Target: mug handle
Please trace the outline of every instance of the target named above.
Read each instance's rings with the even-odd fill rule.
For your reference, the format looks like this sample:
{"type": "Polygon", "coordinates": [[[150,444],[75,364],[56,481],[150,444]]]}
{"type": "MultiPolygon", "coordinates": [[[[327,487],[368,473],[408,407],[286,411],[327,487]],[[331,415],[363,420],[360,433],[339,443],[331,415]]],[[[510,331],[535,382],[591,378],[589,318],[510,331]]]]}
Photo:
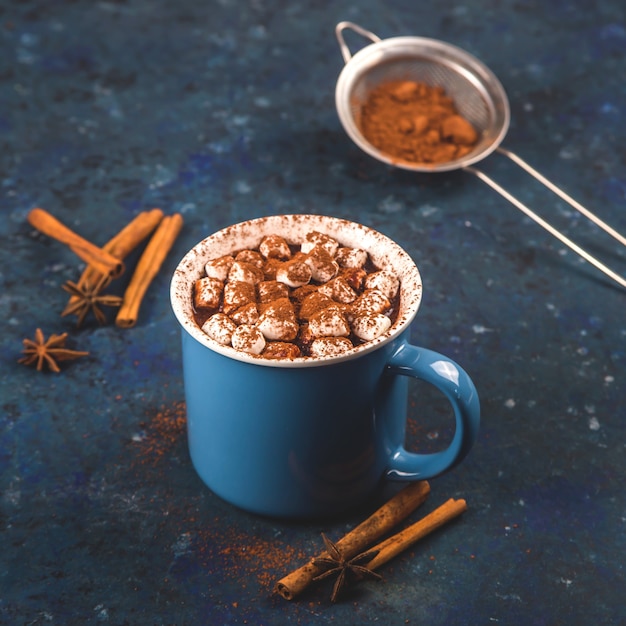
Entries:
{"type": "Polygon", "coordinates": [[[391,453],[386,475],[391,479],[410,481],[431,478],[452,468],[463,460],[475,442],[480,424],[480,407],[478,395],[474,384],[467,373],[456,363],[447,357],[430,350],[404,343],[393,355],[387,365],[389,374],[407,376],[422,380],[435,386],[448,398],[454,410],[456,426],[455,433],[449,447],[439,452],[423,454],[409,452],[400,444],[391,453]]]}

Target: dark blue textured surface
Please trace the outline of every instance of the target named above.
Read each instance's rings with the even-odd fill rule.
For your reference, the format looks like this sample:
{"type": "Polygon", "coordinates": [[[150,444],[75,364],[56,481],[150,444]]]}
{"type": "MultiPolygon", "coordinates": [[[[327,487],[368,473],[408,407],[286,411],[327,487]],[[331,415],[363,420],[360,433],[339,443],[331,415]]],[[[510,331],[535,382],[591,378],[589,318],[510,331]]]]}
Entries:
{"type": "MultiPolygon", "coordinates": [[[[333,33],[335,23],[348,18],[384,36],[419,35],[445,39],[478,56],[498,74],[511,100],[512,125],[504,143],[624,233],[626,228],[626,10],[621,0],[436,2],[218,2],[8,0],[0,1],[0,323],[2,344],[0,390],[0,624],[363,624],[624,624],[626,512],[625,504],[626,294],[577,258],[477,180],[463,173],[423,176],[392,170],[360,153],[341,130],[334,107],[334,84],[343,64],[333,33]],[[321,530],[336,539],[368,512],[327,522],[288,524],[246,515],[221,502],[204,487],[191,468],[184,434],[179,332],[168,304],[169,277],[181,255],[205,235],[241,219],[286,212],[327,213],[366,223],[397,240],[415,258],[424,279],[424,301],[413,330],[414,341],[457,359],[477,383],[484,413],[479,442],[462,467],[433,481],[426,512],[450,497],[466,497],[469,509],[462,518],[383,568],[385,583],[367,583],[333,606],[326,586],[315,587],[293,604],[270,595],[272,583],[319,548],[321,530]],[[101,245],[141,209],[155,207],[185,215],[185,228],[145,300],[138,326],[128,331],[89,323],[77,331],[72,319],[58,316],[66,301],[60,284],[77,278],[78,259],[59,244],[33,232],[25,218],[33,206],[44,207],[80,233],[101,245]],[[61,375],[43,374],[17,364],[22,342],[39,326],[47,333],[69,331],[71,346],[91,351],[90,357],[66,365],[61,375]]],[[[483,168],[623,275],[626,271],[624,249],[496,155],[483,168]]],[[[434,393],[423,424],[408,431],[436,444],[446,437],[446,404],[434,393]]]]}

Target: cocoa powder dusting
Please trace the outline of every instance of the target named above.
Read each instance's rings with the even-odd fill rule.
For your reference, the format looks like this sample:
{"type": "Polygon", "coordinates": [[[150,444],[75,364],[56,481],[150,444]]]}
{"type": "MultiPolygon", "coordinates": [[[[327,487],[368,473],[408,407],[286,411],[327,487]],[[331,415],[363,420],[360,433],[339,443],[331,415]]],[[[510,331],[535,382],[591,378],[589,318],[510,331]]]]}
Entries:
{"type": "Polygon", "coordinates": [[[412,164],[435,164],[448,162],[462,157],[469,153],[478,141],[478,134],[469,121],[459,114],[452,99],[447,95],[443,88],[412,81],[390,81],[379,85],[371,91],[361,109],[360,130],[367,141],[393,159],[412,164]]]}
{"type": "Polygon", "coordinates": [[[142,462],[155,465],[167,454],[171,452],[174,447],[183,436],[186,428],[186,403],[181,401],[168,406],[162,406],[151,416],[149,421],[143,424],[144,428],[144,436],[138,440],[139,448],[139,455],[142,462]]]}
{"type": "Polygon", "coordinates": [[[246,585],[245,581],[255,579],[260,587],[266,592],[270,593],[276,580],[290,563],[307,562],[308,556],[305,551],[288,545],[279,539],[258,537],[251,533],[221,522],[220,518],[214,518],[215,528],[210,527],[198,530],[195,543],[200,562],[206,567],[216,560],[220,561],[222,574],[227,580],[242,581],[242,586],[246,585]]]}

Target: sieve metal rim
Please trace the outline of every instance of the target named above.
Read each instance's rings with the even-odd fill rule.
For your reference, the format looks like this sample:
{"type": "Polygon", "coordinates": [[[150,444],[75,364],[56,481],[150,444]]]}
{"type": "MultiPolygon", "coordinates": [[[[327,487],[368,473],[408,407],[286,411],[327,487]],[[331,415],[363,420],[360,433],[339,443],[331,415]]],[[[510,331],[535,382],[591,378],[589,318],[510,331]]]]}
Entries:
{"type": "Polygon", "coordinates": [[[335,91],[335,103],[340,122],[348,135],[357,146],[374,158],[399,168],[420,172],[442,172],[464,168],[485,158],[498,148],[506,135],[510,122],[510,106],[505,90],[496,75],[481,61],[463,49],[440,40],[414,36],[403,36],[375,40],[350,57],[343,53],[346,62],[338,78],[335,91]],[[368,72],[384,63],[401,58],[417,58],[445,66],[465,78],[480,95],[488,110],[491,118],[489,126],[472,152],[459,159],[437,164],[416,164],[400,161],[389,156],[375,147],[364,138],[351,112],[351,98],[354,85],[368,72]]]}

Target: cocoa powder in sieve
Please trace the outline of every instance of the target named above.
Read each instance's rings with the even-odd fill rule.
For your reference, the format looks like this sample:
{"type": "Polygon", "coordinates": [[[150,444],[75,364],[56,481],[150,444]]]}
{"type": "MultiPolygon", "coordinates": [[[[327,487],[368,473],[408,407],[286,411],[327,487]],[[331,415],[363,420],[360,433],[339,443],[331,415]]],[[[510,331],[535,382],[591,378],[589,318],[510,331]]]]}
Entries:
{"type": "Polygon", "coordinates": [[[441,87],[406,80],[385,82],[380,84],[370,92],[360,111],[359,125],[364,138],[376,148],[398,162],[433,165],[458,159],[469,153],[478,141],[478,134],[469,121],[459,114],[453,101],[441,87]]]}

